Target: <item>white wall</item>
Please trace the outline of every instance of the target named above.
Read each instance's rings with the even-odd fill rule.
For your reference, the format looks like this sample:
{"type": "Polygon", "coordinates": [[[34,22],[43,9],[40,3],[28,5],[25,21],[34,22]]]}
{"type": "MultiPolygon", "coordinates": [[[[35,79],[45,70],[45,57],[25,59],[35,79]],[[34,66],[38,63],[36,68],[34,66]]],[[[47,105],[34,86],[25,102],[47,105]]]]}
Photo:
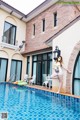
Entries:
{"type": "MultiPolygon", "coordinates": [[[[58,46],[61,51],[61,55],[63,58],[63,63],[66,69],[68,66],[68,64],[70,56],[74,47],[80,40],[80,20],[78,21],[70,27],[57,37],[53,40],[53,49],[54,51],[56,44],[58,46]]],[[[66,71],[64,71],[64,75],[63,82],[64,80],[63,84],[64,82],[63,86],[65,87],[66,83],[66,71]]],[[[53,86],[57,86],[57,82],[55,81],[53,84],[53,86]]]]}
{"type": "Polygon", "coordinates": [[[26,35],[26,23],[20,20],[12,15],[11,15],[5,11],[1,9],[0,10],[0,57],[4,58],[8,58],[8,62],[7,75],[7,81],[9,78],[10,74],[11,60],[13,59],[18,60],[22,60],[23,63],[21,64],[23,65],[22,72],[22,77],[23,79],[25,72],[26,74],[26,58],[25,58],[21,55],[19,51],[15,51],[15,47],[13,44],[11,48],[9,43],[8,45],[6,44],[5,43],[5,47],[1,47],[3,43],[1,43],[2,41],[3,32],[4,28],[4,22],[6,21],[16,26],[17,27],[16,34],[16,40],[18,41],[18,45],[20,45],[21,44],[24,39],[25,41],[26,35]]]}
{"type": "Polygon", "coordinates": [[[16,26],[17,28],[17,29],[16,33],[17,31],[16,36],[16,40],[18,41],[18,45],[20,45],[23,40],[25,40],[26,30],[26,23],[20,20],[12,15],[11,15],[5,11],[0,9],[0,41],[1,43],[3,34],[4,26],[4,22],[6,21],[16,26]]]}

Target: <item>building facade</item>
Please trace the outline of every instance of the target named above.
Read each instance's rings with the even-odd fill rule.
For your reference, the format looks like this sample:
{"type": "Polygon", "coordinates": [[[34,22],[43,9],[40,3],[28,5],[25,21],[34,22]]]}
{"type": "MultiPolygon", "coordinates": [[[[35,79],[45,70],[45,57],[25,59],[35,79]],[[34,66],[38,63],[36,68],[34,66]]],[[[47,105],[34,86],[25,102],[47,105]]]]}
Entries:
{"type": "MultiPolygon", "coordinates": [[[[55,50],[55,46],[57,45],[61,51],[61,55],[63,58],[63,63],[65,67],[66,68],[71,71],[71,74],[69,74],[66,70],[62,71],[64,72],[63,79],[63,90],[67,93],[71,93],[76,95],[80,95],[80,69],[79,71],[80,67],[80,38],[79,33],[80,27],[79,29],[80,21],[80,16],[79,16],[76,18],[71,22],[64,28],[54,36],[46,42],[48,43],[46,44],[52,44],[53,48],[53,52],[55,50]]],[[[58,85],[58,80],[57,82],[54,78],[53,83],[53,88],[56,89],[57,89],[58,85]]]]}
{"type": "MultiPolygon", "coordinates": [[[[55,46],[59,45],[58,46],[60,47],[63,59],[64,65],[66,68],[67,70],[68,68],[68,64],[69,60],[64,56],[68,53],[70,56],[71,52],[71,49],[69,50],[67,46],[69,46],[70,42],[69,42],[70,40],[72,44],[72,39],[70,35],[66,34],[65,35],[66,38],[69,37],[68,39],[64,39],[62,36],[61,41],[60,39],[58,44],[58,40],[53,40],[49,42],[45,42],[52,38],[52,36],[57,36],[55,35],[59,32],[69,24],[80,15],[80,6],[74,5],[65,5],[55,1],[55,3],[53,3],[43,11],[38,14],[32,18],[32,19],[27,22],[26,39],[26,43],[24,55],[26,55],[28,56],[27,69],[27,75],[29,72],[30,76],[36,75],[36,84],[41,86],[45,78],[46,80],[46,75],[51,75],[53,70],[52,71],[52,67],[54,63],[52,51],[54,51],[55,46]],[[62,52],[66,50],[66,52],[62,52]],[[61,43],[61,47],[60,45],[61,43]],[[62,50],[61,48],[62,46],[62,50]]],[[[73,92],[75,88],[73,88],[73,71],[75,70],[71,70],[72,73],[71,78],[70,76],[68,80],[68,76],[69,76],[64,70],[64,78],[62,92],[71,93],[75,93],[73,92]]],[[[59,86],[59,81],[55,79],[53,81],[52,89],[56,92],[59,86]]],[[[36,12],[42,9],[43,6],[38,6],[40,7],[36,8],[36,12]]],[[[74,36],[78,36],[77,35],[78,31],[77,31],[75,26],[76,35],[74,32],[74,36]]],[[[71,48],[71,46],[74,47],[74,45],[72,45],[69,47],[71,48]]],[[[76,41],[77,43],[77,40],[73,40],[76,41]]],[[[68,58],[70,57],[68,56],[67,56],[68,58]]],[[[73,36],[72,33],[71,35],[73,36]]],[[[34,14],[34,11],[33,12],[34,14]]],[[[78,27],[77,29],[78,30],[78,27]]],[[[79,42],[79,39],[78,40],[79,42]]],[[[80,92],[79,93],[80,95],[80,92]]]]}
{"type": "MultiPolygon", "coordinates": [[[[22,62],[26,60],[25,59],[21,54],[19,50],[18,50],[20,45],[21,45],[23,40],[25,40],[26,30],[26,24],[25,22],[20,20],[20,19],[24,14],[21,13],[16,10],[2,1],[0,1],[1,2],[0,7],[0,82],[9,81],[9,80],[12,81],[18,80],[23,78],[25,71],[24,69],[27,69],[23,67],[25,66],[25,62],[22,62]]],[[[22,51],[24,50],[24,46],[21,50],[22,51]]]]}
{"type": "MultiPolygon", "coordinates": [[[[13,8],[2,1],[1,4],[2,5],[0,11],[1,20],[0,22],[1,26],[0,31],[1,31],[0,38],[1,41],[0,46],[0,66],[1,66],[0,70],[0,74],[4,73],[3,72],[3,66],[5,69],[5,76],[2,76],[2,80],[3,82],[3,77],[5,78],[4,80],[8,81],[9,76],[13,78],[10,78],[14,80],[21,79],[23,79],[24,75],[28,73],[29,77],[34,76],[36,77],[36,85],[42,85],[47,76],[52,74],[53,72],[53,66],[54,62],[53,57],[53,51],[55,50],[55,46],[58,46],[61,51],[61,56],[63,57],[63,61],[65,68],[71,70],[71,74],[69,74],[65,71],[64,71],[62,92],[64,92],[72,94],[80,95],[80,82],[79,69],[80,63],[79,65],[80,59],[80,52],[79,54],[80,46],[79,32],[80,18],[80,6],[75,4],[74,5],[66,4],[61,3],[59,0],[47,0],[40,5],[32,11],[29,14],[25,15],[22,13],[13,8]],[[25,41],[25,48],[23,45],[23,48],[19,50],[20,49],[16,49],[22,44],[22,41],[25,41]],[[9,9],[9,10],[3,8],[5,7],[9,9]],[[15,78],[12,77],[15,76],[15,78]]],[[[59,86],[59,81],[55,78],[52,82],[52,90],[56,92],[59,86]]]]}

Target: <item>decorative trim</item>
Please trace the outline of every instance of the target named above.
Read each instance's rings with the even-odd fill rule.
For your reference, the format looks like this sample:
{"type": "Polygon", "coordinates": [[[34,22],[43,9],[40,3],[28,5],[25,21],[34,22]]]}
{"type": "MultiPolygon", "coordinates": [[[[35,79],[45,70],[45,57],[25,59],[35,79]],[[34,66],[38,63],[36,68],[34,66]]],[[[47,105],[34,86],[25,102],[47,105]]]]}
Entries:
{"type": "MultiPolygon", "coordinates": [[[[80,40],[75,46],[73,50],[69,59],[68,66],[68,70],[72,71],[70,72],[73,73],[74,67],[75,62],[78,54],[80,50],[80,40]]],[[[73,78],[73,74],[68,74],[67,72],[66,81],[66,93],[72,94],[72,88],[73,78]]]]}
{"type": "Polygon", "coordinates": [[[18,48],[18,46],[16,46],[9,44],[2,42],[1,41],[0,45],[2,48],[6,48],[13,49],[14,50],[18,48]]]}

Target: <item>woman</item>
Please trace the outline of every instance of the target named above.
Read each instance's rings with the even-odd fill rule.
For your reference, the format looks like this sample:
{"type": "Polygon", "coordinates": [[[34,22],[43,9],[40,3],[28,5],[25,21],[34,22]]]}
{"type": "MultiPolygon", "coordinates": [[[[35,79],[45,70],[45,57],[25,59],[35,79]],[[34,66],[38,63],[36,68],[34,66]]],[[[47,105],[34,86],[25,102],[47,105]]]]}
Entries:
{"type": "Polygon", "coordinates": [[[64,67],[62,63],[63,63],[63,61],[62,56],[59,56],[55,62],[53,69],[54,69],[53,75],[51,76],[52,78],[57,77],[59,81],[59,85],[60,83],[59,88],[57,93],[59,93],[62,87],[63,83],[63,69],[65,69],[68,73],[72,73],[70,71],[65,68],[64,67]]]}

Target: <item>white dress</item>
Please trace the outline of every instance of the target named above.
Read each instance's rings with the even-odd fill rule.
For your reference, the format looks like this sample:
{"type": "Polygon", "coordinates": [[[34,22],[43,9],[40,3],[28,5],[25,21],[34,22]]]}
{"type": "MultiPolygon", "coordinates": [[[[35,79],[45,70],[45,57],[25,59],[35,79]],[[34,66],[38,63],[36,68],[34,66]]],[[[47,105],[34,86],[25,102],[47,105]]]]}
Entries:
{"type": "Polygon", "coordinates": [[[56,76],[57,75],[58,76],[63,75],[63,71],[62,67],[59,62],[58,62],[54,64],[54,69],[53,67],[54,70],[53,75],[56,76]]]}

